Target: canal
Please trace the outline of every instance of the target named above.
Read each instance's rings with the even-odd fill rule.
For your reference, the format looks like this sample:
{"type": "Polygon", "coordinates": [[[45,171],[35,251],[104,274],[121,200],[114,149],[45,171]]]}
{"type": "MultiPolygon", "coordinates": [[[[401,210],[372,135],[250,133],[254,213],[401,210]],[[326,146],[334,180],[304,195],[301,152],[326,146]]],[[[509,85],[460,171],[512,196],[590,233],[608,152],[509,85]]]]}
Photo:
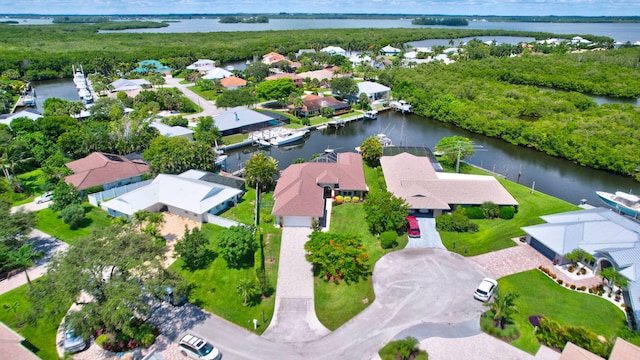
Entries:
{"type": "MultiPolygon", "coordinates": [[[[589,204],[601,205],[594,191],[601,190],[612,192],[618,190],[640,194],[640,184],[631,178],[583,167],[566,160],[549,156],[531,149],[511,145],[501,140],[486,137],[468,132],[459,128],[416,115],[404,115],[394,112],[380,113],[377,120],[352,122],[341,128],[312,131],[306,141],[288,146],[259,149],[251,147],[231,151],[227,160],[227,170],[232,171],[239,169],[252,154],[258,151],[262,151],[278,160],[281,169],[285,168],[294,160],[300,158],[307,160],[314,154],[321,153],[328,148],[333,149],[338,152],[353,151],[366,137],[382,133],[388,135],[395,145],[434,147],[441,138],[457,135],[467,137],[482,147],[467,161],[471,163],[503,175],[507,178],[529,187],[535,182],[535,189],[575,204],[586,198],[589,204]]],[[[37,94],[37,107],[42,112],[42,104],[47,97],[56,97],[71,100],[78,100],[77,92],[73,83],[70,79],[34,82],[37,94]]],[[[607,99],[601,102],[620,102],[620,99],[607,99]]]]}

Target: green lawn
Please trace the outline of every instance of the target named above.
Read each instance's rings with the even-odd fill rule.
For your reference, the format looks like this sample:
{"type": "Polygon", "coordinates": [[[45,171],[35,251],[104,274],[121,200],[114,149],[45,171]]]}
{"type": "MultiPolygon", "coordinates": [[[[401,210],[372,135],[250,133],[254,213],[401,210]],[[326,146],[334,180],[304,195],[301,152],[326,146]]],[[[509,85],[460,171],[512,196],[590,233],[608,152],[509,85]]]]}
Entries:
{"type": "Polygon", "coordinates": [[[85,211],[85,219],[79,229],[71,230],[67,224],[65,224],[59,216],[59,212],[54,211],[48,208],[36,212],[37,223],[36,228],[48,234],[69,244],[73,244],[79,238],[90,234],[95,229],[99,229],[107,226],[111,223],[111,219],[106,211],[91,205],[87,203],[83,203],[83,207],[85,211]]]}
{"type": "MultiPolygon", "coordinates": [[[[0,320],[5,324],[23,336],[34,347],[30,347],[39,357],[45,360],[59,359],[55,345],[55,339],[58,326],[64,314],[60,314],[56,319],[47,321],[42,318],[36,326],[32,326],[24,323],[27,315],[30,311],[30,305],[27,294],[28,290],[28,285],[24,285],[4,294],[0,295],[0,307],[3,307],[0,311],[0,320]],[[12,306],[17,302],[16,314],[12,309],[5,309],[3,305],[12,306]]],[[[41,278],[35,281],[40,281],[44,278],[41,278]]]]}
{"type": "MultiPolygon", "coordinates": [[[[520,227],[544,223],[538,216],[575,210],[579,210],[580,208],[567,202],[536,191],[532,195],[529,188],[505,179],[498,178],[498,180],[519,203],[518,212],[511,220],[496,219],[492,220],[471,220],[479,224],[479,232],[473,233],[439,232],[446,249],[468,256],[472,256],[511,247],[517,245],[510,239],[524,234],[520,227]],[[467,247],[467,253],[463,250],[467,247]]],[[[486,173],[470,167],[465,167],[465,172],[486,175],[486,173]]]]}
{"type": "MultiPolygon", "coordinates": [[[[314,281],[315,307],[316,313],[320,321],[330,330],[334,330],[356,315],[374,301],[375,297],[372,284],[371,275],[365,280],[361,280],[357,282],[342,282],[338,284],[324,280],[324,278],[316,277],[314,281]]],[[[351,234],[358,234],[363,241],[369,255],[369,264],[372,270],[378,259],[387,253],[405,247],[408,241],[407,234],[402,235],[398,240],[400,245],[393,249],[382,249],[378,238],[374,236],[369,232],[364,216],[363,203],[356,204],[344,204],[333,207],[330,228],[332,232],[351,234]]]]}
{"type": "Polygon", "coordinates": [[[564,324],[576,326],[583,326],[608,339],[615,335],[626,326],[625,314],[615,305],[597,296],[573,291],[557,284],[537,269],[511,275],[499,279],[499,285],[502,292],[515,292],[520,295],[515,301],[518,312],[513,318],[520,332],[520,338],[510,344],[534,355],[539,348],[539,344],[535,338],[533,326],[528,322],[528,317],[532,315],[543,315],[564,324]]]}
{"type": "Polygon", "coordinates": [[[230,144],[234,144],[242,142],[248,139],[248,134],[235,134],[231,135],[225,136],[222,139],[223,144],[229,145],[230,144]]]}
{"type": "MultiPolygon", "coordinates": [[[[240,326],[253,330],[253,324],[248,324],[249,320],[258,319],[258,328],[254,333],[261,334],[266,330],[272,318],[274,310],[278,268],[281,236],[281,230],[273,225],[270,217],[263,214],[270,214],[272,201],[271,194],[263,194],[263,200],[266,205],[261,209],[263,222],[260,226],[260,231],[263,235],[266,274],[273,290],[271,296],[261,300],[258,304],[251,306],[243,306],[241,297],[236,291],[237,285],[241,279],[247,278],[256,279],[256,272],[255,268],[259,266],[260,256],[258,251],[255,257],[255,266],[237,269],[229,268],[225,260],[216,254],[217,248],[216,238],[224,228],[210,224],[203,224],[202,230],[210,241],[209,246],[215,255],[212,262],[206,268],[197,270],[192,272],[186,269],[182,269],[183,261],[177,260],[170,268],[177,271],[193,285],[189,301],[204,309],[216,314],[240,326]]],[[[221,216],[247,224],[254,224],[255,191],[249,190],[244,196],[242,201],[235,207],[226,211],[221,216]]]]}
{"type": "Polygon", "coordinates": [[[189,89],[203,98],[207,100],[216,100],[219,94],[214,90],[202,90],[200,86],[196,85],[188,87],[189,89]]]}

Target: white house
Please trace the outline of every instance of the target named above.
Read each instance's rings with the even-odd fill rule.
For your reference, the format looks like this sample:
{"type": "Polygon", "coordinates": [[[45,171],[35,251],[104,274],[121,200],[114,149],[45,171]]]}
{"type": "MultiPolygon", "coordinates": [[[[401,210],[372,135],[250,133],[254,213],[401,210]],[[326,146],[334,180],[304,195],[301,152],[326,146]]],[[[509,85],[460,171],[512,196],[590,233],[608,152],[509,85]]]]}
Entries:
{"type": "Polygon", "coordinates": [[[217,67],[214,67],[214,68],[207,70],[205,75],[201,78],[210,80],[226,78],[234,75],[233,74],[233,73],[225,69],[217,67]]]}
{"type": "Polygon", "coordinates": [[[384,85],[375,82],[367,81],[357,83],[358,89],[358,97],[361,93],[365,93],[371,101],[380,100],[378,99],[388,98],[390,94],[390,88],[384,85]]]}
{"type": "Polygon", "coordinates": [[[371,63],[372,59],[369,55],[355,54],[353,54],[349,56],[349,61],[354,65],[368,64],[371,63]]]}
{"type": "Polygon", "coordinates": [[[111,92],[129,91],[138,90],[145,88],[151,87],[152,84],[146,79],[124,79],[122,78],[115,81],[110,84],[112,87],[111,92]]]}
{"type": "Polygon", "coordinates": [[[136,212],[142,210],[153,212],[158,212],[165,209],[174,214],[200,222],[208,222],[209,215],[215,215],[237,203],[244,193],[243,188],[229,186],[221,184],[218,180],[219,175],[197,170],[190,170],[178,175],[160,174],[148,185],[137,189],[102,203],[101,207],[113,216],[131,216],[136,212]]]}
{"type": "Polygon", "coordinates": [[[179,126],[170,126],[163,123],[154,121],[149,124],[149,126],[155,128],[159,131],[161,135],[168,137],[182,136],[189,140],[193,140],[193,135],[194,131],[185,127],[179,126]]]}
{"type": "Polygon", "coordinates": [[[188,68],[186,69],[195,70],[196,70],[200,72],[204,72],[209,70],[215,68],[215,61],[207,59],[200,59],[186,67],[188,68]]]}
{"type": "Polygon", "coordinates": [[[390,56],[394,56],[400,53],[401,51],[401,49],[390,46],[392,45],[387,45],[380,50],[380,53],[383,55],[390,56]]]}
{"type": "Polygon", "coordinates": [[[0,115],[0,124],[4,124],[10,127],[10,123],[15,119],[20,118],[28,118],[34,121],[39,118],[44,117],[36,110],[31,108],[27,108],[17,113],[0,115]]]}
{"type": "Polygon", "coordinates": [[[322,52],[329,53],[327,54],[334,55],[341,55],[346,57],[346,52],[343,48],[335,46],[329,46],[319,50],[322,52]]]}

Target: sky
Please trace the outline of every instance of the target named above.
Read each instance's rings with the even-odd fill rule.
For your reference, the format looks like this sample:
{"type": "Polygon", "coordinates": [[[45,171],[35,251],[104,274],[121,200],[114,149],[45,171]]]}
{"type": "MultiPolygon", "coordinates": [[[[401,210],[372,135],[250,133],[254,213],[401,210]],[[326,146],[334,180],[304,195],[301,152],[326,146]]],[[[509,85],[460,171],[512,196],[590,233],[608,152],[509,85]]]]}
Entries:
{"type": "Polygon", "coordinates": [[[156,14],[215,13],[277,13],[281,12],[300,13],[323,13],[422,14],[471,15],[530,15],[625,16],[640,15],[640,0],[186,0],[32,0],[28,1],[0,0],[0,14],[42,14],[46,15],[65,14],[156,14]]]}

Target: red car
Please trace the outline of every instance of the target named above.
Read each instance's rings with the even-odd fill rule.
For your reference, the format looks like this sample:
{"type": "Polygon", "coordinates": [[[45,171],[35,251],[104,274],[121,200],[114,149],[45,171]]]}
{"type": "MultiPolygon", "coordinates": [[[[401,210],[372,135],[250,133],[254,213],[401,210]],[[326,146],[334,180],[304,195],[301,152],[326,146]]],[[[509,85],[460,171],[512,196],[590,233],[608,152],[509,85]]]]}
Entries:
{"type": "Polygon", "coordinates": [[[412,238],[420,237],[420,230],[419,225],[417,219],[413,216],[407,216],[406,219],[407,219],[408,227],[408,233],[409,237],[414,237],[412,238]]]}

